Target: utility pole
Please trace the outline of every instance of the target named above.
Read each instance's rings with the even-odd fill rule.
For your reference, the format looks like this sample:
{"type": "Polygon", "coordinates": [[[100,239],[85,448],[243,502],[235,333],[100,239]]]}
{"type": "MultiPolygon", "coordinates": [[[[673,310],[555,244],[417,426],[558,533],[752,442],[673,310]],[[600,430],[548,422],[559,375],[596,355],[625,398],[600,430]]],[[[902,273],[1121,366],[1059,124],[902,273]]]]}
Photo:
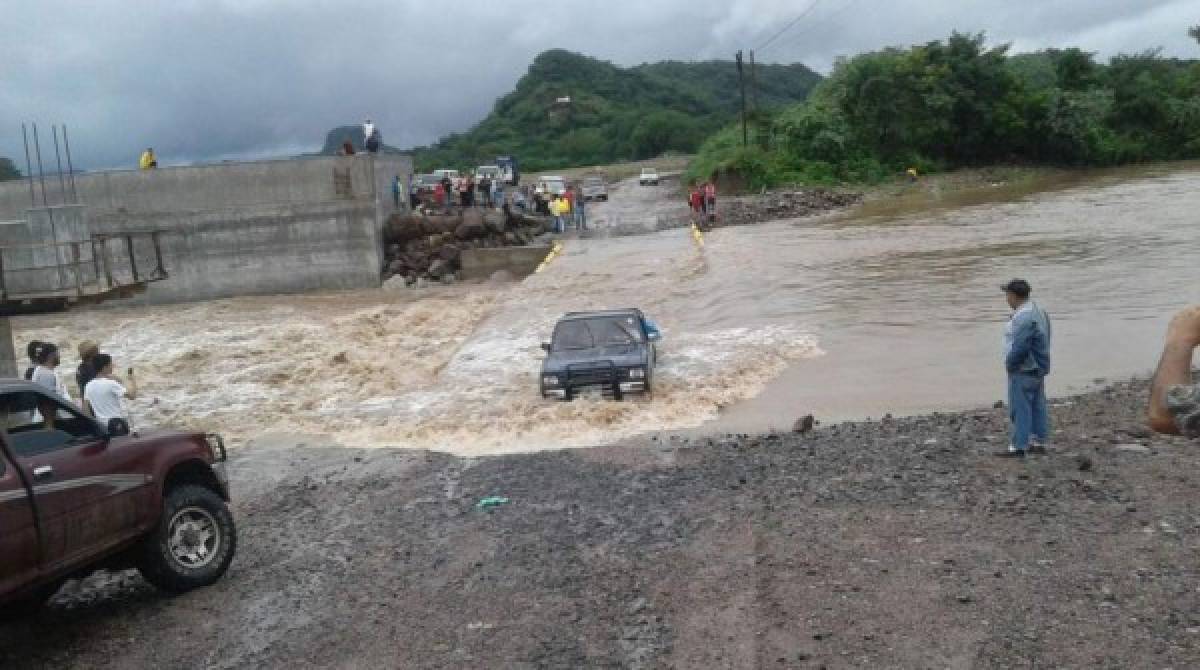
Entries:
{"type": "Polygon", "coordinates": [[[759,108],[758,88],[757,81],[754,51],[750,49],[749,53],[750,65],[751,93],[751,106],[757,116],[759,108]]]}
{"type": "Polygon", "coordinates": [[[735,56],[739,82],[741,102],[741,113],[743,136],[743,147],[748,145],[747,113],[746,110],[746,89],[743,68],[743,53],[740,49],[735,56]]]}

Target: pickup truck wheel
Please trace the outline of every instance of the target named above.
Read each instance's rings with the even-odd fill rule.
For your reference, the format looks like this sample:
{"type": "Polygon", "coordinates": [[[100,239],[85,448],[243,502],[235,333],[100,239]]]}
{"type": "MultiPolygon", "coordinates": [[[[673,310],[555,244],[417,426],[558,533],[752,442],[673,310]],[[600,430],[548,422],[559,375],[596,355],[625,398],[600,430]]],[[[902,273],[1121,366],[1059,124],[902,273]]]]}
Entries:
{"type": "Polygon", "coordinates": [[[217,494],[205,487],[193,485],[180,485],[169,491],[165,498],[162,516],[156,529],[145,541],[138,569],[150,583],[165,591],[179,593],[214,583],[224,574],[234,555],[236,547],[236,531],[233,517],[225,503],[217,494]]]}

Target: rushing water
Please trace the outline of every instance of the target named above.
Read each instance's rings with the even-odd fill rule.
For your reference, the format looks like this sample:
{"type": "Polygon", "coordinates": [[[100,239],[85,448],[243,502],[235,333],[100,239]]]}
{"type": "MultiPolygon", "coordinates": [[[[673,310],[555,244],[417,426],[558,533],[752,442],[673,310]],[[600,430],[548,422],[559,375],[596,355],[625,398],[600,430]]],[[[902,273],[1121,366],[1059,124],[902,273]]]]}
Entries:
{"type": "Polygon", "coordinates": [[[972,407],[1004,398],[1003,371],[1000,363],[1002,330],[1009,313],[998,286],[1012,277],[1024,277],[1034,285],[1034,298],[1052,314],[1055,327],[1050,393],[1062,395],[1105,380],[1150,372],[1156,361],[1166,323],[1177,308],[1200,300],[1200,241],[1196,211],[1200,204],[1200,171],[1193,165],[1069,175],[1026,184],[968,191],[941,198],[920,197],[873,202],[853,214],[820,223],[780,223],[744,231],[722,231],[713,237],[709,252],[719,257],[726,246],[747,257],[770,249],[770,257],[740,300],[722,300],[724,306],[769,305],[769,319],[804,324],[817,336],[826,356],[794,365],[774,380],[760,396],[725,413],[720,426],[731,431],[788,426],[797,413],[835,419],[972,407]],[[756,289],[765,299],[751,298],[756,289]]]}
{"type": "Polygon", "coordinates": [[[1060,394],[1104,379],[1144,372],[1152,368],[1166,321],[1174,310],[1198,298],[1200,240],[1193,229],[1200,206],[1200,173],[1190,166],[1073,176],[1013,187],[984,188],[941,197],[925,194],[873,202],[849,215],[717,230],[700,249],[683,229],[623,237],[603,237],[603,231],[640,226],[639,212],[674,215],[663,192],[628,186],[613,191],[613,202],[591,210],[602,235],[568,241],[564,253],[543,272],[521,282],[432,289],[235,299],[183,306],[104,309],[19,319],[18,339],[40,336],[70,347],[85,337],[101,340],[119,359],[139,367],[147,392],[134,406],[135,420],[144,424],[180,424],[222,429],[242,441],[268,432],[321,433],[348,444],[412,446],[475,454],[597,444],[648,431],[785,429],[801,413],[829,420],[980,405],[1002,396],[1001,333],[1008,311],[998,286],[1015,275],[1028,278],[1056,325],[1051,391],[1060,394]],[[536,390],[541,341],[564,311],[639,305],[660,322],[666,333],[655,397],[625,404],[587,398],[570,404],[542,401],[536,390]]]}

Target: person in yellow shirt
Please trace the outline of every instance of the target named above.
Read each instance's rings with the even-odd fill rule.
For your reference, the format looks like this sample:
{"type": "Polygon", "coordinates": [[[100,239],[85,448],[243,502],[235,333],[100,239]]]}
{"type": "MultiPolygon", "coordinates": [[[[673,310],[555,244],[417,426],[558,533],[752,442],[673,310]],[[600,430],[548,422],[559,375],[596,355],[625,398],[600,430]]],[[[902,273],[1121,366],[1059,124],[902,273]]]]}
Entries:
{"type": "Polygon", "coordinates": [[[550,210],[554,217],[554,228],[555,232],[560,234],[565,232],[566,217],[569,212],[569,206],[562,194],[556,194],[550,205],[550,210]]]}
{"type": "Polygon", "coordinates": [[[157,168],[157,161],[153,149],[148,147],[141,155],[139,163],[140,169],[145,170],[157,168]]]}

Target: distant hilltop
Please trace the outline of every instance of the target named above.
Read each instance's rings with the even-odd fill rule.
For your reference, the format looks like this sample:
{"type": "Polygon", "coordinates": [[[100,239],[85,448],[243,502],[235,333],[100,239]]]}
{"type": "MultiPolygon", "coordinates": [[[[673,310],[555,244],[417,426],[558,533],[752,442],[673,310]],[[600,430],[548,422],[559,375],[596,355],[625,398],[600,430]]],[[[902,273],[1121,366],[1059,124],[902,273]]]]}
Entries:
{"type": "MultiPolygon", "coordinates": [[[[705,138],[736,118],[740,104],[737,71],[733,61],[680,62],[668,61],[626,68],[558,48],[538,55],[513,91],[498,99],[491,114],[468,131],[447,136],[431,146],[411,149],[418,170],[427,171],[439,167],[463,167],[489,163],[502,153],[517,156],[526,171],[650,158],[668,152],[693,153],[705,138]]],[[[765,109],[794,104],[804,100],[822,77],[802,64],[757,66],[758,107],[765,109]]],[[[345,126],[330,130],[321,153],[335,154],[348,136],[359,149],[362,142],[361,126],[345,126]]]]}

